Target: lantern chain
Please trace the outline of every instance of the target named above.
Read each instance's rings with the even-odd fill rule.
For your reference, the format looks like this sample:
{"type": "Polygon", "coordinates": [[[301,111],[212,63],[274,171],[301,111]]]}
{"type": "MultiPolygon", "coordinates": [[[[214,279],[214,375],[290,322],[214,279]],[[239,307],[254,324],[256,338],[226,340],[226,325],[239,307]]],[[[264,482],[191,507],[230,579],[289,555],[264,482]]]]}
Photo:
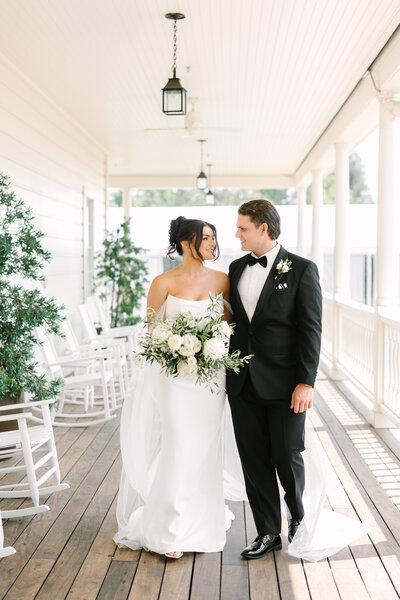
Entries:
{"type": "Polygon", "coordinates": [[[174,24],[173,31],[174,31],[173,40],[174,44],[173,45],[173,65],[172,70],[175,78],[176,70],[177,48],[177,24],[176,20],[174,20],[174,24]]]}

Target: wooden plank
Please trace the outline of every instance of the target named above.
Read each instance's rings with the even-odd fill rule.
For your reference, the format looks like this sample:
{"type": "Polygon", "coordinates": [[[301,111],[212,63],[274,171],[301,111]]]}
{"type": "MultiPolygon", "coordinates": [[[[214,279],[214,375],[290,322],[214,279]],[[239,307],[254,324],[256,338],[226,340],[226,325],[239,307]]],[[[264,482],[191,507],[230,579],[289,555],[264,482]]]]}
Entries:
{"type": "MultiPolygon", "coordinates": [[[[72,488],[51,496],[51,511],[34,516],[25,527],[16,544],[17,552],[13,557],[12,563],[6,573],[2,573],[0,580],[0,594],[4,594],[9,588],[39,544],[40,544],[59,515],[100,454],[112,431],[118,426],[111,420],[100,429],[87,430],[85,436],[80,436],[77,441],[70,449],[63,458],[63,465],[65,469],[67,480],[72,488]],[[73,468],[68,470],[68,466],[73,468]]],[[[26,519],[19,520],[9,519],[5,525],[22,522],[26,519]]],[[[53,558],[44,556],[36,558],[53,558]]],[[[62,547],[66,540],[62,540],[62,547]]]]}
{"type": "MultiPolygon", "coordinates": [[[[125,600],[128,596],[134,576],[135,576],[137,564],[130,561],[121,561],[113,560],[108,570],[100,590],[95,600],[125,600]]],[[[86,596],[79,597],[86,600],[86,596]]]]}
{"type": "Polygon", "coordinates": [[[88,553],[68,594],[68,600],[81,600],[84,596],[86,600],[95,599],[102,585],[104,577],[107,572],[113,557],[115,549],[115,544],[112,539],[116,529],[116,519],[115,514],[117,502],[117,498],[115,498],[102,524],[88,553]]]}
{"type": "MultiPolygon", "coordinates": [[[[398,510],[386,493],[378,483],[376,479],[349,437],[345,428],[338,420],[324,400],[320,393],[317,390],[316,397],[317,402],[316,407],[318,412],[322,417],[330,433],[338,447],[345,456],[346,461],[352,470],[352,478],[359,481],[385,522],[391,524],[391,533],[399,545],[400,543],[400,519],[398,519],[398,510]]],[[[371,431],[373,429],[365,423],[364,427],[371,431]]],[[[352,430],[360,427],[351,425],[352,430]]]]}
{"type": "MultiPolygon", "coordinates": [[[[396,589],[400,591],[400,579],[399,548],[394,539],[390,528],[399,521],[397,512],[396,520],[390,519],[387,524],[380,513],[380,506],[376,506],[371,500],[370,494],[366,491],[361,483],[354,474],[354,470],[349,466],[347,461],[349,444],[343,440],[337,441],[334,433],[330,430],[329,425],[335,418],[326,406],[321,396],[317,396],[316,410],[321,424],[318,428],[318,434],[334,468],[347,492],[358,516],[362,521],[372,527],[369,537],[379,553],[380,558],[396,589]]],[[[354,460],[353,465],[357,473],[358,462],[363,462],[359,455],[358,461],[354,460]]],[[[371,481],[369,487],[378,486],[377,481],[371,481]]],[[[391,502],[387,495],[384,502],[391,502]]],[[[346,440],[351,444],[350,439],[346,440]]]]}
{"type": "Polygon", "coordinates": [[[275,563],[281,596],[283,600],[310,600],[310,595],[305,574],[301,560],[290,556],[287,552],[287,540],[282,539],[282,550],[274,552],[275,563]]]}
{"type": "Polygon", "coordinates": [[[318,562],[314,562],[303,561],[303,565],[308,585],[310,592],[311,598],[318,598],[323,589],[323,600],[340,600],[340,596],[328,560],[325,559],[318,562]]]}
{"type": "Polygon", "coordinates": [[[130,592],[127,600],[158,600],[160,590],[164,573],[165,565],[166,561],[165,557],[154,553],[142,552],[130,592]]]}
{"type": "Polygon", "coordinates": [[[243,566],[243,560],[240,555],[246,545],[246,539],[244,515],[244,506],[243,502],[230,502],[229,507],[235,516],[235,519],[227,533],[227,540],[223,551],[222,560],[222,565],[234,565],[243,566]]]}
{"type": "MultiPolygon", "coordinates": [[[[63,518],[58,520],[55,534],[52,538],[51,546],[66,533],[63,541],[69,540],[64,546],[60,543],[58,551],[63,548],[54,567],[44,583],[37,597],[38,600],[64,600],[84,560],[110,506],[113,502],[120,478],[121,464],[119,460],[113,463],[115,456],[119,451],[119,433],[115,432],[110,441],[76,494],[74,501],[69,503],[63,514],[63,518]],[[68,521],[72,516],[73,522],[73,533],[69,536],[72,524],[68,521]]],[[[51,554],[55,551],[50,547],[51,554]]]]}
{"type": "Polygon", "coordinates": [[[250,600],[249,591],[249,582],[247,564],[237,565],[224,564],[222,568],[221,587],[221,600],[250,600]]]}
{"type": "Polygon", "coordinates": [[[192,574],[194,557],[193,553],[184,553],[183,557],[177,560],[167,559],[159,600],[187,600],[190,595],[191,580],[192,574]]]}
{"type": "Polygon", "coordinates": [[[328,559],[340,596],[341,600],[371,600],[353,557],[348,547],[346,547],[328,559]]]}
{"type": "Polygon", "coordinates": [[[221,565],[222,553],[197,553],[195,557],[190,598],[190,600],[219,600],[220,596],[221,574],[221,565]]]}
{"type": "Polygon", "coordinates": [[[9,600],[33,600],[38,592],[41,585],[41,582],[54,565],[54,560],[50,559],[31,559],[28,564],[22,575],[3,598],[9,600]]]}
{"type": "Polygon", "coordinates": [[[132,550],[128,548],[119,548],[117,547],[115,551],[114,558],[114,560],[122,561],[137,562],[138,562],[140,558],[141,550],[132,550]]]}
{"type": "MultiPolygon", "coordinates": [[[[251,600],[281,600],[275,564],[274,553],[270,553],[261,559],[248,560],[248,566],[250,594],[251,600]]],[[[245,509],[247,544],[251,543],[257,535],[257,533],[249,504],[245,502],[245,509]]]]}

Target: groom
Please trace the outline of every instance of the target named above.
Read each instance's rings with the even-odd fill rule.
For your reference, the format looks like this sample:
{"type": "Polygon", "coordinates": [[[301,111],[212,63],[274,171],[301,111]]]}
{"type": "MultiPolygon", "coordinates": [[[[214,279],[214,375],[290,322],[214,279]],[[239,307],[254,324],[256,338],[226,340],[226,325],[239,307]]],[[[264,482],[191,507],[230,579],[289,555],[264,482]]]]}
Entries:
{"type": "Polygon", "coordinates": [[[313,262],[286,251],[277,241],[280,234],[280,217],[274,206],[268,200],[254,200],[239,206],[236,237],[240,238],[242,249],[251,252],[232,262],[229,270],[233,319],[236,324],[229,351],[240,349],[241,355],[254,354],[249,363],[236,374],[231,370],[227,370],[227,388],[237,444],[242,464],[248,497],[258,533],[256,540],[242,551],[242,556],[248,559],[259,558],[271,551],[281,549],[281,514],[278,478],[285,492],[284,498],[289,511],[289,543],[293,538],[304,515],[302,499],[305,482],[303,458],[305,411],[312,406],[313,388],[319,361],[322,301],[317,267],[313,262]]]}

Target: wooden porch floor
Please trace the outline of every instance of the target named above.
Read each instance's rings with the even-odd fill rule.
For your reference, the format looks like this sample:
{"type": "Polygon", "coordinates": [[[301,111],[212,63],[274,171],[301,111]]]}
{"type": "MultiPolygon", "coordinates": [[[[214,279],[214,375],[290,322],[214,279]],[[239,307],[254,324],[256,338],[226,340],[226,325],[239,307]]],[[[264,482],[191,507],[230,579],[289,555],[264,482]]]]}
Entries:
{"type": "MultiPolygon", "coordinates": [[[[117,420],[89,429],[57,429],[56,434],[62,474],[70,489],[51,496],[48,501],[51,511],[33,517],[9,520],[4,523],[5,544],[14,546],[17,553],[0,561],[0,597],[9,600],[61,600],[65,598],[80,600],[279,600],[334,600],[391,600],[399,597],[400,587],[399,547],[400,531],[400,468],[399,453],[389,431],[377,431],[368,426],[331,382],[322,375],[318,378],[316,404],[312,419],[330,461],[328,500],[333,509],[362,520],[372,526],[371,533],[332,557],[317,563],[308,563],[289,557],[285,550],[287,543],[285,537],[283,550],[256,561],[242,561],[239,555],[244,546],[255,537],[254,526],[248,506],[242,503],[230,504],[236,516],[223,553],[205,554],[188,554],[178,561],[167,560],[160,556],[143,552],[117,549],[112,540],[116,527],[115,511],[120,472],[119,433],[117,420]]],[[[0,509],[15,507],[20,501],[12,500],[1,502],[0,509]]]]}

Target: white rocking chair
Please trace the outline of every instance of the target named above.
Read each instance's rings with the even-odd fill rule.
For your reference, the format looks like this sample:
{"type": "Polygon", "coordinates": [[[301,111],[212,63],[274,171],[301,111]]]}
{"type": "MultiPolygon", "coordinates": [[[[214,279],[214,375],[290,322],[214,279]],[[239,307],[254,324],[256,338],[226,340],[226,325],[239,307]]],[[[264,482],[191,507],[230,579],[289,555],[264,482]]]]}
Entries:
{"type": "Polygon", "coordinates": [[[16,551],[13,547],[9,546],[8,547],[4,547],[4,536],[2,523],[1,512],[0,513],[0,559],[7,556],[14,554],[16,551]]]}
{"type": "Polygon", "coordinates": [[[117,404],[114,381],[112,362],[112,355],[110,351],[100,350],[80,358],[72,356],[62,357],[58,359],[53,350],[53,345],[47,333],[42,329],[37,329],[36,334],[38,341],[38,350],[42,358],[42,364],[46,369],[50,379],[63,378],[63,383],[61,388],[58,407],[52,407],[52,422],[54,426],[71,427],[83,427],[100,424],[116,417],[115,412],[121,405],[117,404]],[[85,412],[64,412],[64,407],[69,404],[81,406],[85,412]],[[85,371],[80,374],[65,374],[63,369],[75,370],[79,368],[85,371]],[[94,391],[95,386],[100,386],[101,394],[98,400],[95,400],[94,391]],[[93,410],[96,405],[102,408],[99,410],[93,410]]]}
{"type": "Polygon", "coordinates": [[[13,421],[18,421],[18,429],[4,432],[0,432],[0,457],[5,460],[0,463],[0,473],[3,477],[0,481],[0,498],[31,498],[33,506],[1,511],[4,518],[11,518],[32,515],[49,510],[48,506],[40,503],[40,496],[49,494],[69,488],[68,483],[61,483],[61,478],[49,407],[53,400],[29,402],[0,406],[0,422],[13,421]],[[28,427],[28,421],[38,422],[31,412],[16,412],[21,409],[41,411],[42,424],[28,427]],[[24,478],[18,483],[7,483],[7,474],[22,473],[24,478]],[[54,484],[44,486],[42,485],[52,478],[54,484]],[[1,411],[16,411],[10,414],[1,415],[1,411]],[[45,471],[38,479],[37,473],[39,469],[45,471]],[[37,459],[39,454],[44,455],[37,459]]]}

